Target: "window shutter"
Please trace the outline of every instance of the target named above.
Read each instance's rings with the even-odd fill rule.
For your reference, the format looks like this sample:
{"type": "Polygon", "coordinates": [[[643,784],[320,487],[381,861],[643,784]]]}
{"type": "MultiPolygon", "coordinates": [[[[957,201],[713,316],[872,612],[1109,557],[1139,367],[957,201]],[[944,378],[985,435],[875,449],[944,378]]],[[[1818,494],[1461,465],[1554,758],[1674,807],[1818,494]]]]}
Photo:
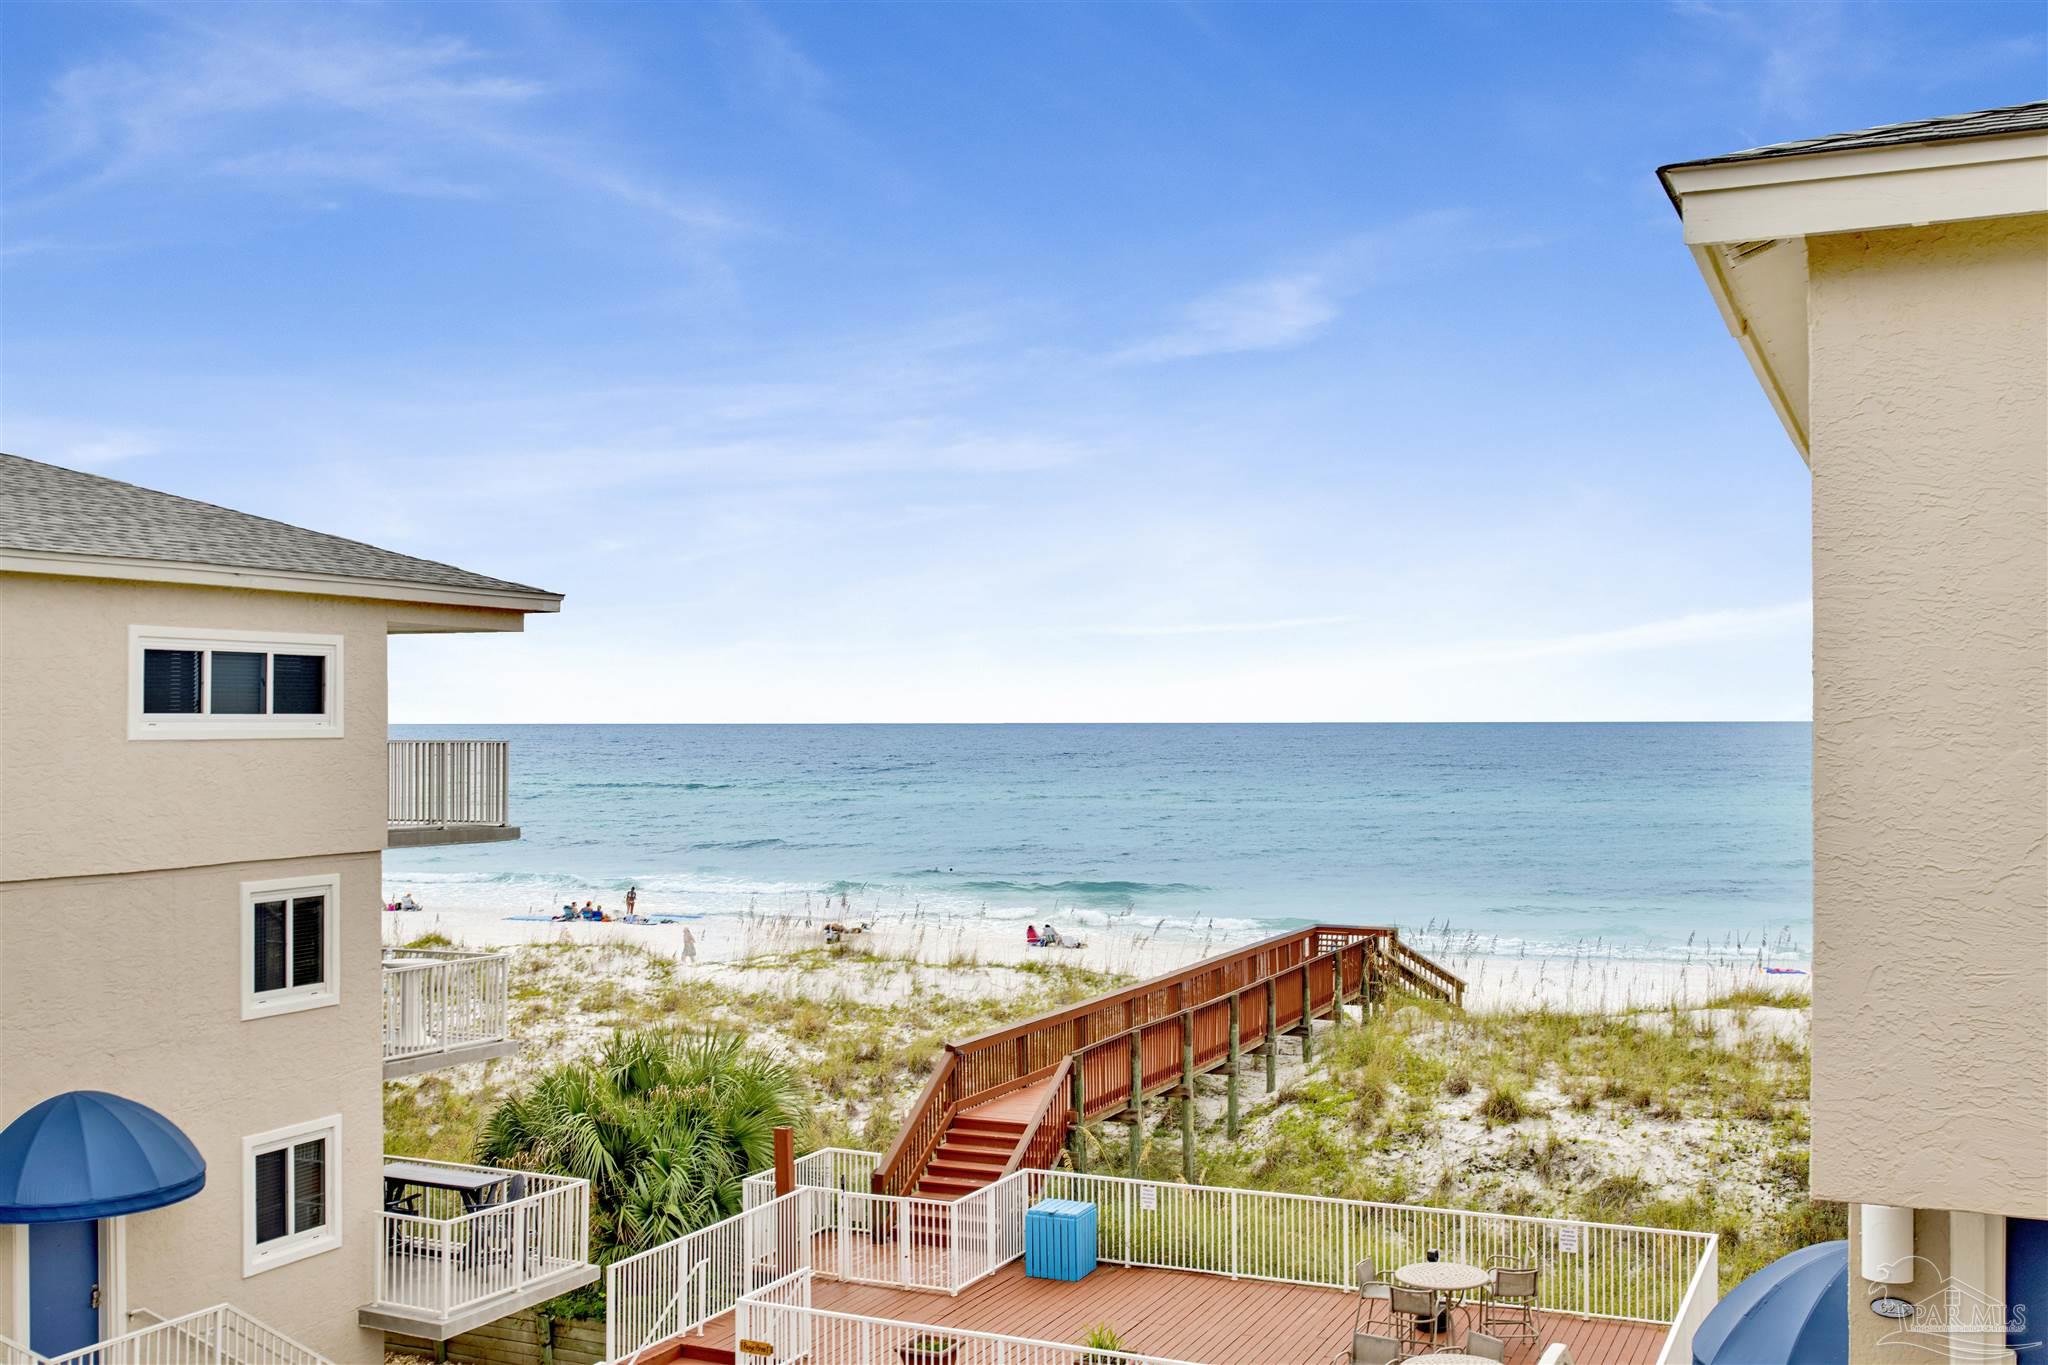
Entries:
{"type": "Polygon", "coordinates": [[[291,984],[296,987],[319,984],[324,981],[324,935],[325,901],[323,896],[298,897],[293,903],[291,984]]]}
{"type": "Polygon", "coordinates": [[[294,1200],[292,1225],[295,1233],[325,1226],[325,1176],[326,1142],[324,1138],[298,1144],[293,1149],[294,1200]]]}
{"type": "Polygon", "coordinates": [[[198,714],[201,710],[202,650],[145,649],[144,657],[143,709],[145,713],[166,714],[198,714]]]}
{"type": "Polygon", "coordinates": [[[258,1154],[255,1159],[255,1201],[256,1241],[260,1244],[286,1236],[290,1230],[286,1188],[288,1151],[281,1149],[258,1154]]]}
{"type": "Polygon", "coordinates": [[[211,714],[260,715],[264,713],[264,698],[267,655],[260,653],[214,651],[211,656],[211,714]]]}
{"type": "Polygon", "coordinates": [[[254,973],[253,988],[258,993],[283,989],[289,984],[286,972],[286,902],[281,900],[257,903],[253,906],[254,926],[254,973]]]}
{"type": "Polygon", "coordinates": [[[314,715],[324,714],[326,709],[326,656],[320,655],[288,654],[280,653],[273,656],[273,714],[314,715]]]}

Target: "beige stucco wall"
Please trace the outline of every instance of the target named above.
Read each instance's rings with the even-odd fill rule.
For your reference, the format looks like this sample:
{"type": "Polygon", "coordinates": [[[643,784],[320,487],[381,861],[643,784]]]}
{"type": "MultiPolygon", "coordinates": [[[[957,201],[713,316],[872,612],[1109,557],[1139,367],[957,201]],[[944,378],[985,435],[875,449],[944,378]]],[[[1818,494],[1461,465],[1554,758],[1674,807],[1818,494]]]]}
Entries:
{"type": "Polygon", "coordinates": [[[140,1101],[170,1117],[197,1144],[209,1167],[206,1190],[184,1203],[128,1218],[128,1304],[169,1317],[226,1300],[338,1361],[374,1360],[377,1337],[355,1328],[355,1310],[374,1299],[380,1209],[381,1099],[381,853],[373,852],[0,886],[0,1120],[65,1089],[103,1089],[140,1101]],[[247,1136],[336,1114],[342,1116],[341,1242],[338,1249],[243,1279],[241,1143],[247,1136]],[[327,872],[341,876],[339,1004],[248,1022],[241,1019],[240,883],[327,872]]]}
{"type": "Polygon", "coordinates": [[[2048,1217],[2048,631],[2048,219],[2038,216],[1809,239],[1815,614],[1815,1004],[1813,1014],[1813,1191],[1819,1198],[2048,1217]]]}
{"type": "Polygon", "coordinates": [[[382,848],[386,830],[386,604],[273,593],[0,574],[0,880],[10,881],[382,848]],[[128,629],[134,625],[338,635],[343,637],[343,735],[337,739],[130,741],[128,629]]]}

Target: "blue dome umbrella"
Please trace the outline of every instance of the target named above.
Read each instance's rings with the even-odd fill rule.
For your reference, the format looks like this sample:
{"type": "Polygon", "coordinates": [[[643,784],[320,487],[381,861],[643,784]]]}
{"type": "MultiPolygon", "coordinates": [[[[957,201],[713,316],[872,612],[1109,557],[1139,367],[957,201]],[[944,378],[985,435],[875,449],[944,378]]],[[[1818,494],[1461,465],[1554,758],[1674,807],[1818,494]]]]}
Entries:
{"type": "Polygon", "coordinates": [[[1778,1259],[1737,1284],[1710,1312],[1695,1333],[1692,1344],[1692,1365],[1840,1365],[1848,1360],[1848,1242],[1837,1240],[1808,1246],[1778,1259]]]}
{"type": "Polygon", "coordinates": [[[197,1194],[205,1185],[205,1162],[192,1142],[175,1124],[153,1109],[129,1099],[99,1091],[74,1091],[52,1097],[22,1113],[0,1133],[0,1225],[70,1222],[109,1218],[171,1205],[197,1194]]]}

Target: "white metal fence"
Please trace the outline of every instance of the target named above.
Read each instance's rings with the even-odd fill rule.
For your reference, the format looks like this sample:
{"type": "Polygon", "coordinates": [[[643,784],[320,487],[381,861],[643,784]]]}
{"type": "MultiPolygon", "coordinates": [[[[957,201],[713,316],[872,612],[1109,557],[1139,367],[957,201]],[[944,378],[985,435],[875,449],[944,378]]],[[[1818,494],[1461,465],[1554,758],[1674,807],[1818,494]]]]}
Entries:
{"type": "Polygon", "coordinates": [[[812,1266],[814,1189],[800,1188],[785,1196],[760,1203],[719,1223],[609,1265],[605,1271],[607,1361],[634,1360],[645,1348],[701,1329],[706,1322],[732,1309],[742,1296],[812,1266]]]}
{"type": "MultiPolygon", "coordinates": [[[[377,1306],[418,1315],[445,1318],[568,1269],[589,1264],[590,1187],[584,1180],[540,1174],[510,1173],[510,1199],[469,1211],[451,1191],[426,1190],[417,1213],[386,1211],[383,1216],[383,1254],[378,1260],[377,1306]]],[[[418,1162],[422,1164],[506,1174],[493,1168],[463,1167],[456,1163],[418,1162]]]]}
{"type": "Polygon", "coordinates": [[[510,955],[387,947],[384,951],[383,984],[383,1058],[388,1062],[436,1054],[509,1038],[510,955]]]}
{"type": "Polygon", "coordinates": [[[1424,1260],[1432,1250],[1448,1260],[1484,1267],[1501,1264],[1539,1268],[1539,1309],[1668,1325],[1677,1318],[1701,1261],[1716,1246],[1713,1234],[1158,1182],[1062,1171],[1025,1170],[1010,1177],[1027,1191],[1024,1206],[1046,1197],[1078,1199],[1097,1204],[1100,1258],[1129,1264],[1343,1289],[1352,1285],[1353,1266],[1369,1255],[1382,1271],[1424,1260]]]}
{"type": "MultiPolygon", "coordinates": [[[[836,1150],[815,1153],[798,1163],[798,1187],[783,1199],[760,1202],[773,1186],[754,1176],[745,1185],[754,1238],[738,1254],[725,1249],[732,1220],[614,1266],[608,1274],[608,1358],[618,1361],[690,1329],[751,1297],[767,1268],[807,1269],[848,1282],[957,1293],[1023,1255],[1024,1212],[1043,1198],[1083,1199],[1098,1208],[1098,1255],[1101,1261],[1349,1291],[1357,1263],[1370,1256],[1382,1272],[1438,1254],[1468,1264],[1534,1266],[1540,1271],[1538,1306],[1544,1310],[1679,1326],[1711,1309],[1716,1289],[1716,1240],[1711,1234],[1157,1182],[1061,1171],[1024,1169],[953,1202],[878,1195],[850,1187],[873,1171],[873,1154],[836,1150]],[[719,1268],[735,1253],[762,1269],[748,1286],[719,1268]]],[[[1010,1354],[1008,1365],[1039,1358],[1010,1354]]]]}
{"type": "Polygon", "coordinates": [[[388,815],[389,823],[425,825],[464,824],[503,826],[508,823],[509,742],[501,740],[391,740],[387,741],[388,815]]]}
{"type": "Polygon", "coordinates": [[[221,1304],[133,1331],[48,1360],[14,1346],[21,1354],[0,1354],[9,1365],[31,1362],[35,1365],[332,1365],[323,1356],[229,1305],[221,1304]]]}
{"type": "Polygon", "coordinates": [[[1083,1346],[819,1310],[810,1305],[810,1272],[800,1272],[740,1301],[735,1313],[738,1340],[772,1347],[765,1365],[804,1361],[811,1365],[896,1365],[904,1361],[945,1361],[947,1365],[1187,1365],[1173,1360],[1083,1346]]]}

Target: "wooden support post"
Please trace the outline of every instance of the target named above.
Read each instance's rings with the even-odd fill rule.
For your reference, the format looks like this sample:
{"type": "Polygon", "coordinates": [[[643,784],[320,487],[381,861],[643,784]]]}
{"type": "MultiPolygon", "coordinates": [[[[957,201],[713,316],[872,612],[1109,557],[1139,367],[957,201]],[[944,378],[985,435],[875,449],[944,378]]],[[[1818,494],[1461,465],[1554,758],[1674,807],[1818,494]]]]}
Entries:
{"type": "Polygon", "coordinates": [[[1345,1023],[1343,983],[1344,979],[1343,956],[1341,950],[1332,958],[1333,970],[1333,994],[1331,1008],[1331,1016],[1334,1028],[1341,1029],[1345,1023]]]}
{"type": "Polygon", "coordinates": [[[1239,1134],[1240,1112],[1241,1028],[1241,1004],[1239,994],[1233,993],[1229,1000],[1228,1023],[1228,1054],[1226,1132],[1228,1138],[1235,1140],[1239,1134]]]}
{"type": "Polygon", "coordinates": [[[1182,1160],[1184,1180],[1190,1184],[1195,1183],[1195,1074],[1194,1020],[1192,1013],[1184,1013],[1183,1017],[1182,1062],[1182,1160]]]}
{"type": "Polygon", "coordinates": [[[786,1126],[777,1126],[772,1130],[773,1146],[774,1189],[777,1197],[791,1193],[795,1188],[793,1130],[786,1126]]]}
{"type": "Polygon", "coordinates": [[[1072,1167],[1077,1172],[1086,1172],[1085,1080],[1083,1058],[1077,1056],[1071,1068],[1071,1105],[1073,1112],[1069,1142],[1069,1148],[1072,1167]]]}
{"type": "Polygon", "coordinates": [[[1140,1178],[1143,1125],[1143,1039],[1140,1031],[1131,1033],[1131,1073],[1129,1175],[1134,1179],[1140,1178]]]}
{"type": "Polygon", "coordinates": [[[1309,967],[1305,965],[1301,971],[1303,1004],[1301,1021],[1302,1035],[1301,1059],[1305,1068],[1310,1063],[1313,1051],[1313,1018],[1311,1004],[1311,979],[1309,967]]]}
{"type": "Polygon", "coordinates": [[[1266,1091],[1269,1095],[1277,1089],[1277,1053],[1278,1039],[1277,1006],[1277,988],[1275,980],[1269,978],[1266,983],[1266,1020],[1262,1048],[1265,1059],[1266,1081],[1266,1091]]]}

